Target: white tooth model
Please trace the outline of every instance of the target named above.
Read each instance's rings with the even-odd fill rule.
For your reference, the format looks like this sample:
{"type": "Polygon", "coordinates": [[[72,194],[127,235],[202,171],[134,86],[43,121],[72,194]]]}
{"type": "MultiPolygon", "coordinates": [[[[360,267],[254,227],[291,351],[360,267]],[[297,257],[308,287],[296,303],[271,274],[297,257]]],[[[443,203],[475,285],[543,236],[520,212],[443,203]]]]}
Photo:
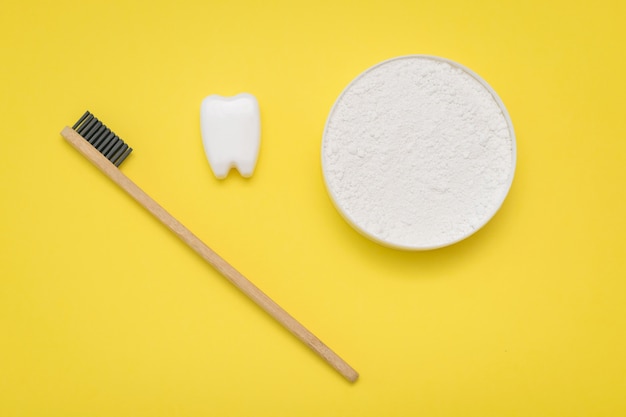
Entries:
{"type": "Polygon", "coordinates": [[[257,99],[252,94],[242,93],[231,97],[225,97],[217,95],[210,95],[203,100],[201,106],[201,130],[204,148],[208,160],[214,174],[219,179],[225,178],[232,167],[236,168],[243,177],[250,177],[253,173],[258,156],[260,143],[260,113],[257,99]]]}

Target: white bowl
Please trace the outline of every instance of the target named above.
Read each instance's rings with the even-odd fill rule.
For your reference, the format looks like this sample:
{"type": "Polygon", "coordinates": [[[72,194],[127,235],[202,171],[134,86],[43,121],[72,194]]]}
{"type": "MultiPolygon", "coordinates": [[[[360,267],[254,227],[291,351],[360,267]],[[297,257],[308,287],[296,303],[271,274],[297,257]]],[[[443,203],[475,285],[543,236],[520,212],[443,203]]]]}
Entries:
{"type": "Polygon", "coordinates": [[[498,95],[482,78],[468,68],[447,59],[425,55],[408,55],[386,60],[364,71],[347,86],[337,99],[327,119],[322,142],[322,169],[325,183],[334,205],[347,222],[363,235],[383,245],[403,250],[427,250],[447,246],[467,238],[485,225],[500,208],[511,187],[516,163],[516,140],[510,116],[498,95]],[[429,169],[425,168],[426,163],[436,164],[429,169]],[[429,88],[433,94],[425,94],[429,88]]]}

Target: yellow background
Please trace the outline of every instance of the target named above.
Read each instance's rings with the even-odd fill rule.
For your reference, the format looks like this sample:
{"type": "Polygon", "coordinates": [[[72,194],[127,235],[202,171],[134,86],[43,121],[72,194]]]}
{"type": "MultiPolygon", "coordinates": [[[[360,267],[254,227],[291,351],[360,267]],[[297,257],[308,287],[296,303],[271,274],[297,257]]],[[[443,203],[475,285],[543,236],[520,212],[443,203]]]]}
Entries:
{"type": "Polygon", "coordinates": [[[36,1],[4,0],[0,12],[1,65],[0,70],[0,192],[0,416],[626,416],[626,109],[625,5],[623,1],[320,1],[36,1]],[[319,146],[326,117],[340,91],[363,70],[387,58],[414,53],[444,56],[475,70],[497,91],[510,112],[517,133],[518,165],[512,189],[500,212],[483,230],[457,245],[429,252],[411,253],[384,248],[361,237],[342,220],[330,202],[322,180],[319,146]],[[206,242],[360,371],[360,381],[351,385],[236,290],[60,138],[59,131],[76,120],[88,108],[136,149],[122,170],[206,242]],[[202,151],[198,105],[208,94],[230,95],[245,91],[257,95],[262,111],[262,150],[254,177],[245,181],[234,171],[224,182],[214,179],[202,151]]]}

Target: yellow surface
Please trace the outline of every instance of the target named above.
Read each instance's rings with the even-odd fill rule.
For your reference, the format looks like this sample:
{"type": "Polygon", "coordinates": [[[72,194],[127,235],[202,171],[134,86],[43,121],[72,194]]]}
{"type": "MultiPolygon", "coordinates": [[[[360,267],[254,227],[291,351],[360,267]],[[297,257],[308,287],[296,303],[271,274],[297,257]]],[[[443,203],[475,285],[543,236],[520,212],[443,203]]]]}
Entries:
{"type": "Polygon", "coordinates": [[[12,1],[4,1],[0,15],[1,214],[0,219],[0,416],[626,416],[626,80],[624,1],[460,1],[246,2],[224,1],[12,1]],[[321,136],[328,111],[344,86],[366,68],[387,58],[414,53],[433,54],[461,62],[485,78],[501,96],[513,119],[518,139],[518,166],[513,187],[501,211],[481,232],[451,247],[421,254],[386,249],[361,237],[340,218],[326,194],[320,167],[321,136]],[[362,374],[356,385],[349,384],[220,277],[62,140],[58,132],[87,109],[92,111],[136,149],[122,170],[185,224],[332,347],[362,374]],[[232,173],[225,182],[214,179],[203,154],[199,128],[199,102],[212,93],[229,95],[244,91],[257,95],[262,111],[262,146],[256,173],[247,181],[232,173]]]}

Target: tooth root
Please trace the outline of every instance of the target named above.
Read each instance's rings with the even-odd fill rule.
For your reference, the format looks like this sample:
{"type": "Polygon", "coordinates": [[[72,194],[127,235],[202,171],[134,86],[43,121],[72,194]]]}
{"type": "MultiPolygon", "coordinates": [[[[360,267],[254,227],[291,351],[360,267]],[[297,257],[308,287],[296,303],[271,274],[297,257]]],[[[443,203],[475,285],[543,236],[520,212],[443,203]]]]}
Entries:
{"type": "Polygon", "coordinates": [[[258,102],[255,97],[247,93],[243,93],[230,97],[212,95],[205,98],[201,106],[201,128],[203,144],[208,161],[215,176],[219,179],[226,178],[231,168],[235,167],[243,177],[248,177],[252,176],[258,157],[260,141],[260,114],[258,102]]]}

